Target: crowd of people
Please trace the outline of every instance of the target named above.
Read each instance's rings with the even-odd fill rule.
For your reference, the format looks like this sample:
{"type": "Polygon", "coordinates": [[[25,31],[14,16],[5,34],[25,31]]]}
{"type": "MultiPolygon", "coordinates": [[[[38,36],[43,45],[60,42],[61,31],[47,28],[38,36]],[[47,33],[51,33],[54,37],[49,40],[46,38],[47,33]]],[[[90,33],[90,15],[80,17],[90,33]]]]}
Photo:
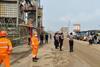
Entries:
{"type": "MultiPolygon", "coordinates": [[[[64,39],[64,35],[65,34],[56,32],[54,35],[54,43],[55,49],[58,49],[59,47],[60,51],[62,51],[62,48],[64,39]]],[[[74,38],[72,33],[70,33],[69,36],[69,49],[70,47],[69,51],[72,52],[73,52],[73,45],[74,41],[73,38],[74,38]]],[[[66,35],[66,37],[67,37],[67,36],[66,35]]]]}
{"type": "Polygon", "coordinates": [[[62,49],[64,37],[63,33],[55,33],[54,38],[54,44],[56,49],[58,49],[58,47],[60,47],[60,51],[62,51],[62,49]]]}
{"type": "MultiPolygon", "coordinates": [[[[4,63],[4,66],[6,67],[10,67],[10,55],[12,51],[13,46],[12,48],[12,42],[7,38],[7,34],[8,35],[6,31],[0,31],[0,64],[4,63]]],[[[51,34],[49,35],[48,33],[44,34],[40,34],[40,36],[38,36],[38,34],[35,30],[34,33],[32,35],[31,40],[31,44],[30,44],[32,51],[32,60],[33,62],[37,62],[38,58],[39,59],[37,55],[38,53],[39,45],[46,43],[47,45],[49,37],[51,39],[52,39],[52,35],[51,34]]],[[[58,33],[58,32],[54,34],[54,43],[55,49],[60,49],[58,50],[62,51],[62,48],[64,39],[64,35],[61,31],[61,33],[58,33]]],[[[74,34],[70,33],[69,38],[69,44],[70,50],[68,51],[73,52],[73,42],[74,44],[73,39],[73,35],[74,34]]]]}
{"type": "Polygon", "coordinates": [[[48,40],[51,39],[52,39],[52,35],[48,33],[43,34],[45,33],[41,33],[39,37],[40,41],[40,43],[41,45],[46,44],[48,44],[48,40]]]}
{"type": "Polygon", "coordinates": [[[100,36],[99,38],[98,34],[92,35],[94,34],[90,34],[89,37],[89,44],[100,44],[100,36]]]}

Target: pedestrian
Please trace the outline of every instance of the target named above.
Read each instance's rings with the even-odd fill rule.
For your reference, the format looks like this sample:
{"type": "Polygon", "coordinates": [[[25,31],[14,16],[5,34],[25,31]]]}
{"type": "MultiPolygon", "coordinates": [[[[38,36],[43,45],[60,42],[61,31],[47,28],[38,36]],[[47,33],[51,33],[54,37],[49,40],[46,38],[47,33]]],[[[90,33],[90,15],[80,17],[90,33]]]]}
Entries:
{"type": "Polygon", "coordinates": [[[33,59],[32,57],[33,62],[37,62],[38,59],[37,56],[39,45],[39,41],[38,36],[36,31],[35,31],[32,36],[31,40],[32,44],[31,43],[32,51],[33,59]]]}
{"type": "Polygon", "coordinates": [[[8,35],[6,31],[1,31],[0,34],[0,64],[4,63],[3,64],[3,67],[10,67],[10,55],[12,51],[12,44],[10,40],[10,38],[9,40],[6,36],[8,35]]]}
{"type": "Polygon", "coordinates": [[[100,44],[100,36],[98,34],[97,39],[97,44],[100,44]]]}
{"type": "Polygon", "coordinates": [[[46,33],[45,36],[45,43],[48,43],[48,33],[46,33]]]}
{"type": "Polygon", "coordinates": [[[95,33],[94,38],[94,44],[97,44],[97,35],[95,33]]]}
{"type": "Polygon", "coordinates": [[[89,35],[89,44],[92,45],[93,41],[93,36],[91,35],[89,35]]]}
{"type": "Polygon", "coordinates": [[[69,44],[70,52],[73,52],[73,46],[74,42],[73,39],[73,35],[74,34],[70,33],[69,38],[69,44]]]}
{"type": "Polygon", "coordinates": [[[50,32],[50,39],[52,39],[52,34],[50,32]]]}
{"type": "Polygon", "coordinates": [[[62,51],[62,49],[64,37],[63,33],[60,33],[59,36],[59,41],[60,47],[60,51],[62,51]]]}
{"type": "Polygon", "coordinates": [[[40,35],[40,44],[43,45],[44,43],[44,34],[42,32],[40,35]]]}
{"type": "Polygon", "coordinates": [[[55,49],[58,49],[59,45],[59,34],[57,33],[55,33],[54,37],[54,41],[55,49]]]}

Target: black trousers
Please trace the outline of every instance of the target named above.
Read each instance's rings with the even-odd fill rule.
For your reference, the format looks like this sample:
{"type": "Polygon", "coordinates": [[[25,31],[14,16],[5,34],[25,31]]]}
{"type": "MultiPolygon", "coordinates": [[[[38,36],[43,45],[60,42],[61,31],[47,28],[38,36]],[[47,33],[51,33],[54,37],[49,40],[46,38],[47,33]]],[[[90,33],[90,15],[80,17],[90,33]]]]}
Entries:
{"type": "Polygon", "coordinates": [[[54,43],[56,50],[59,46],[59,41],[55,40],[54,43]]]}
{"type": "Polygon", "coordinates": [[[69,44],[70,52],[73,52],[73,42],[74,44],[73,40],[69,40],[69,44]]]}
{"type": "Polygon", "coordinates": [[[48,39],[47,40],[46,38],[45,43],[48,43],[48,39]]]}
{"type": "Polygon", "coordinates": [[[93,40],[89,40],[89,44],[92,44],[93,42],[93,40]]]}
{"type": "Polygon", "coordinates": [[[59,41],[60,45],[60,50],[62,50],[63,42],[63,40],[61,40],[59,41]]]}
{"type": "Polygon", "coordinates": [[[40,44],[43,45],[44,44],[43,40],[40,40],[40,44]]]}

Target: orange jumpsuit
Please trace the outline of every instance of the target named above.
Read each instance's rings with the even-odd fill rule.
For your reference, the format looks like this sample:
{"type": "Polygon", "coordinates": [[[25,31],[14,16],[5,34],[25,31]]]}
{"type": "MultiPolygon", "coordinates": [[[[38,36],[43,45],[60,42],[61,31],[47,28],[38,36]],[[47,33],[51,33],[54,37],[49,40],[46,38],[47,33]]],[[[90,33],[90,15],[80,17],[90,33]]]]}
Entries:
{"type": "Polygon", "coordinates": [[[39,42],[38,37],[33,35],[31,39],[32,45],[32,51],[33,57],[37,57],[38,50],[39,46],[39,42]]]}
{"type": "Polygon", "coordinates": [[[10,40],[4,37],[0,38],[0,64],[2,64],[3,62],[4,66],[5,67],[10,67],[10,56],[9,56],[12,50],[12,45],[10,40]]]}

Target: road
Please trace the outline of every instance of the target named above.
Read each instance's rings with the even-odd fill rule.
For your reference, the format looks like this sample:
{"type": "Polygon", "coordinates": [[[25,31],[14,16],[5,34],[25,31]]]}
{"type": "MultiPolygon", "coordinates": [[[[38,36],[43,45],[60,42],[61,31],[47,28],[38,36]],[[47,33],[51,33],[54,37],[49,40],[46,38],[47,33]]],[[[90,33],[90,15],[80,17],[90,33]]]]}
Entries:
{"type": "MultiPolygon", "coordinates": [[[[100,51],[94,48],[94,46],[89,45],[88,43],[87,44],[83,42],[83,43],[82,42],[75,41],[75,46],[74,46],[75,48],[74,48],[75,51],[70,59],[71,59],[71,58],[74,59],[74,62],[73,61],[70,61],[71,64],[69,65],[69,67],[100,67],[100,51]],[[73,65],[71,66],[71,65],[73,65]]],[[[100,45],[97,45],[97,46],[100,46],[100,45]]]]}
{"type": "Polygon", "coordinates": [[[100,67],[100,50],[95,48],[100,47],[100,45],[96,45],[96,47],[92,45],[88,45],[88,44],[87,42],[79,41],[75,40],[74,43],[74,52],[72,53],[69,52],[68,41],[68,39],[66,39],[64,40],[63,51],[59,51],[59,49],[54,49],[54,47],[53,42],[49,42],[51,43],[45,45],[41,48],[39,49],[39,53],[38,55],[40,59],[39,58],[38,62],[32,62],[32,56],[31,54],[23,59],[18,60],[19,63],[15,63],[11,66],[14,67],[100,67]]]}
{"type": "Polygon", "coordinates": [[[28,54],[31,54],[31,50],[27,50],[29,51],[26,51],[18,53],[12,53],[11,59],[12,61],[11,60],[11,65],[15,63],[17,63],[17,61],[30,55],[28,54]]]}

